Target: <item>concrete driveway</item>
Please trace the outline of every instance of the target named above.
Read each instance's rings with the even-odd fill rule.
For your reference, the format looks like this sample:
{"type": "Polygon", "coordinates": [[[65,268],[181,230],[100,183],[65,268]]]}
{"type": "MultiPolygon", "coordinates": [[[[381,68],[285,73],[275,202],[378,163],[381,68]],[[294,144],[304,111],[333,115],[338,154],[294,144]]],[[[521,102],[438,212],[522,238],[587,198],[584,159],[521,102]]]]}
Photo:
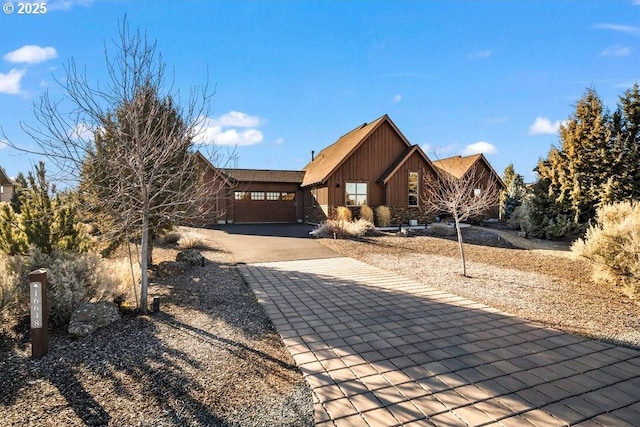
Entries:
{"type": "Polygon", "coordinates": [[[303,224],[229,224],[225,225],[219,225],[212,228],[214,238],[221,242],[227,249],[233,253],[234,258],[237,263],[253,263],[331,258],[338,257],[338,254],[322,245],[316,240],[308,236],[309,232],[314,229],[314,226],[303,224]]]}

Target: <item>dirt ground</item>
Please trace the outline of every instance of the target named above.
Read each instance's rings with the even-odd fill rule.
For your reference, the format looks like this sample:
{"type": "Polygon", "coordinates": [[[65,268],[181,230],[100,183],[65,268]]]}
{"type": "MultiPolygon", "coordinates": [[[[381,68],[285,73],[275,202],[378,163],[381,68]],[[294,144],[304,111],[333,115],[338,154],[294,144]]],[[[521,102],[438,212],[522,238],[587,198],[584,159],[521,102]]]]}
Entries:
{"type": "Polygon", "coordinates": [[[463,277],[458,245],[452,232],[447,235],[430,236],[431,232],[418,231],[403,237],[389,234],[355,240],[341,240],[323,239],[321,243],[340,253],[423,282],[427,285],[460,295],[527,319],[555,328],[632,347],[640,347],[640,305],[629,298],[619,289],[594,283],[591,279],[591,267],[586,261],[575,258],[569,250],[570,242],[550,242],[525,239],[514,232],[500,228],[470,227],[463,230],[468,277],[463,277]]]}
{"type": "MultiPolygon", "coordinates": [[[[219,247],[211,246],[202,253],[207,259],[205,267],[194,267],[181,276],[155,282],[150,288],[150,296],[161,296],[161,313],[140,316],[129,316],[83,339],[70,338],[63,330],[51,331],[50,352],[40,360],[31,360],[28,325],[24,322],[12,328],[0,327],[0,426],[313,426],[313,405],[311,392],[288,352],[250,290],[230,263],[229,256],[219,247]]],[[[155,250],[155,261],[175,259],[176,249],[165,248],[155,250]]]]}

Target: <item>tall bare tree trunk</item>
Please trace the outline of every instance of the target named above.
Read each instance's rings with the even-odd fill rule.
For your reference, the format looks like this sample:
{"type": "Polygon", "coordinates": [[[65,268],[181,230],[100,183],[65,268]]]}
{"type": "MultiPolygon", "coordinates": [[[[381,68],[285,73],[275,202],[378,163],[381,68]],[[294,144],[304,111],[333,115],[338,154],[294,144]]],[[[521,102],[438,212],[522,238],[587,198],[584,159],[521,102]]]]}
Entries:
{"type": "Polygon", "coordinates": [[[464,278],[465,277],[467,277],[466,270],[466,263],[463,243],[462,236],[459,219],[456,217],[454,217],[457,236],[461,258],[462,270],[464,278]]]}
{"type": "Polygon", "coordinates": [[[148,206],[143,213],[141,245],[141,287],[140,308],[143,314],[148,311],[148,261],[149,239],[149,217],[148,206]]]}

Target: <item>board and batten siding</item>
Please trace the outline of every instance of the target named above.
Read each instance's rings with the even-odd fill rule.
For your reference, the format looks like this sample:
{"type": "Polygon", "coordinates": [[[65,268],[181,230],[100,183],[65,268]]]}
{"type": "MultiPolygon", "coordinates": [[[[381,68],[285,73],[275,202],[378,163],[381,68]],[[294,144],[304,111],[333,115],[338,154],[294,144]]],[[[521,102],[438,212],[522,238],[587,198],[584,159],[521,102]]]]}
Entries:
{"type": "Polygon", "coordinates": [[[368,184],[367,205],[372,206],[386,204],[385,188],[376,182],[381,175],[408,147],[407,143],[400,137],[390,124],[385,122],[380,125],[335,171],[327,180],[327,185],[329,192],[328,205],[333,206],[341,206],[345,204],[345,182],[364,182],[368,184]]]}
{"type": "Polygon", "coordinates": [[[418,152],[414,152],[409,159],[407,159],[387,183],[386,190],[386,197],[388,206],[408,206],[408,180],[409,172],[418,172],[418,204],[421,205],[421,193],[423,186],[424,173],[434,173],[432,168],[418,152]]]}

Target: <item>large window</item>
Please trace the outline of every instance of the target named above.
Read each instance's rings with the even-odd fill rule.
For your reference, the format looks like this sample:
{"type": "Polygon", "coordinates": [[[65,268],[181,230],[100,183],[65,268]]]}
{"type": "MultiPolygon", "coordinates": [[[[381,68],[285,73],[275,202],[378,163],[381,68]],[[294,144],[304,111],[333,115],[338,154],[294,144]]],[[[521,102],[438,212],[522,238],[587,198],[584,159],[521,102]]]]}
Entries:
{"type": "Polygon", "coordinates": [[[265,192],[259,191],[252,191],[251,194],[251,200],[265,200],[265,192]]]}
{"type": "Polygon", "coordinates": [[[280,200],[280,192],[266,192],[266,200],[275,201],[280,200]]]}
{"type": "Polygon", "coordinates": [[[409,172],[408,179],[408,206],[418,206],[418,202],[419,198],[418,196],[419,192],[419,176],[418,172],[409,172]]]}
{"type": "Polygon", "coordinates": [[[249,192],[241,191],[236,191],[235,194],[235,200],[242,200],[249,199],[250,194],[249,192]]]}
{"type": "Polygon", "coordinates": [[[346,186],[345,193],[345,206],[357,206],[367,204],[367,183],[350,183],[348,182],[344,185],[346,186]]]}

